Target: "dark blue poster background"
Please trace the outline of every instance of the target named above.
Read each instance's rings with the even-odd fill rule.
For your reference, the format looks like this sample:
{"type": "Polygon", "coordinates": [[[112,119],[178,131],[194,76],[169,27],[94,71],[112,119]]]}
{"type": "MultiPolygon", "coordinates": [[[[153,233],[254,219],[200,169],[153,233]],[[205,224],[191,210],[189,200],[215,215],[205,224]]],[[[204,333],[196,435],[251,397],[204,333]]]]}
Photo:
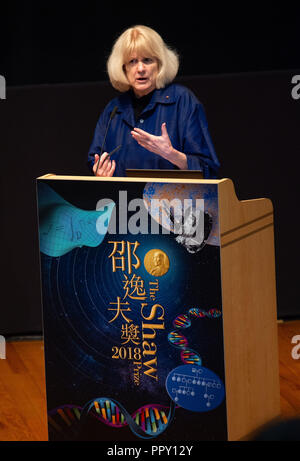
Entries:
{"type": "MultiPolygon", "coordinates": [[[[121,182],[38,180],[39,225],[47,395],[50,440],[101,440],[105,441],[156,440],[227,440],[220,264],[217,189],[215,184],[179,185],[138,182],[121,182]],[[95,208],[99,200],[107,199],[115,208],[117,221],[120,210],[120,191],[125,191],[127,201],[175,196],[204,199],[205,223],[204,241],[196,248],[189,248],[177,238],[174,232],[165,233],[159,224],[159,234],[149,233],[155,216],[148,212],[148,234],[120,233],[120,223],[116,222],[116,233],[104,232],[99,243],[99,226],[95,232],[99,215],[104,226],[108,226],[111,218],[109,204],[104,215],[95,208]],[[152,272],[147,262],[155,249],[165,255],[167,265],[163,274],[152,272]]],[[[135,212],[126,210],[128,222],[135,212]]]]}

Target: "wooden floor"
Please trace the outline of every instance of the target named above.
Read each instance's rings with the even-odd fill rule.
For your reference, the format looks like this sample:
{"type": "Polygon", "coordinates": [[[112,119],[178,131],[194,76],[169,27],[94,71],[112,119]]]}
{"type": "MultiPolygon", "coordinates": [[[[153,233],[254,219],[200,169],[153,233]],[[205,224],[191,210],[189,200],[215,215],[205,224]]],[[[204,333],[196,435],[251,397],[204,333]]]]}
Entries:
{"type": "MultiPolygon", "coordinates": [[[[30,341],[6,342],[6,360],[0,360],[0,441],[47,441],[47,435],[45,383],[43,348],[43,341],[30,340],[30,341]]],[[[300,320],[278,323],[281,404],[282,418],[288,418],[300,417],[300,360],[293,359],[291,353],[294,346],[291,341],[295,335],[300,335],[300,320]]]]}

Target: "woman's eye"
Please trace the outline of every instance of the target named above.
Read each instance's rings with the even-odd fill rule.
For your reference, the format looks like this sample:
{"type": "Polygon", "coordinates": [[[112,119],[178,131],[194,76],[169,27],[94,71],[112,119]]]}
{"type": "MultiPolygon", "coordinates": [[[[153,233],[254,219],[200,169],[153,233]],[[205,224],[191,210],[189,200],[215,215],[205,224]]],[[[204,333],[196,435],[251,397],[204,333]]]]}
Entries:
{"type": "Polygon", "coordinates": [[[139,61],[139,59],[134,58],[129,61],[128,65],[131,66],[135,66],[139,63],[138,62],[141,62],[146,65],[152,64],[154,60],[150,57],[145,57],[147,58],[143,58],[139,61]]]}

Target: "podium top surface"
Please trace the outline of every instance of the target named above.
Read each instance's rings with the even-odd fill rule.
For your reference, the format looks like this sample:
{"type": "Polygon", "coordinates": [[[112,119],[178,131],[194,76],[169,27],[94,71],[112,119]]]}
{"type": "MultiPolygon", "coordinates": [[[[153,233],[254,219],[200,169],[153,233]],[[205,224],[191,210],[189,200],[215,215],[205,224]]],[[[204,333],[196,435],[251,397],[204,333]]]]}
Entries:
{"type": "Polygon", "coordinates": [[[155,177],[107,177],[85,176],[59,175],[50,174],[46,174],[37,178],[39,180],[45,179],[50,180],[61,180],[84,181],[117,182],[158,182],[166,183],[164,182],[173,183],[180,183],[203,184],[219,184],[230,180],[226,178],[220,179],[197,179],[183,178],[155,177]]]}

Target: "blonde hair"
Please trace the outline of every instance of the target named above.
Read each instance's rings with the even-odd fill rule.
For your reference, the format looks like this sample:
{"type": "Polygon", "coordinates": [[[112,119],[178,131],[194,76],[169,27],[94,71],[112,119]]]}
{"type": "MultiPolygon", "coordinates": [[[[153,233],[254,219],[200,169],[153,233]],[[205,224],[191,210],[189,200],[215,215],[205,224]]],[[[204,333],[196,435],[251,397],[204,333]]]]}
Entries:
{"type": "Polygon", "coordinates": [[[130,86],[125,73],[125,64],[133,53],[141,54],[147,57],[153,57],[157,59],[158,63],[158,72],[156,80],[156,88],[163,88],[174,79],[178,71],[179,65],[179,58],[177,52],[168,47],[158,33],[149,27],[141,25],[137,25],[124,31],[115,42],[107,62],[107,69],[110,81],[114,88],[122,92],[129,90],[130,86]]]}

